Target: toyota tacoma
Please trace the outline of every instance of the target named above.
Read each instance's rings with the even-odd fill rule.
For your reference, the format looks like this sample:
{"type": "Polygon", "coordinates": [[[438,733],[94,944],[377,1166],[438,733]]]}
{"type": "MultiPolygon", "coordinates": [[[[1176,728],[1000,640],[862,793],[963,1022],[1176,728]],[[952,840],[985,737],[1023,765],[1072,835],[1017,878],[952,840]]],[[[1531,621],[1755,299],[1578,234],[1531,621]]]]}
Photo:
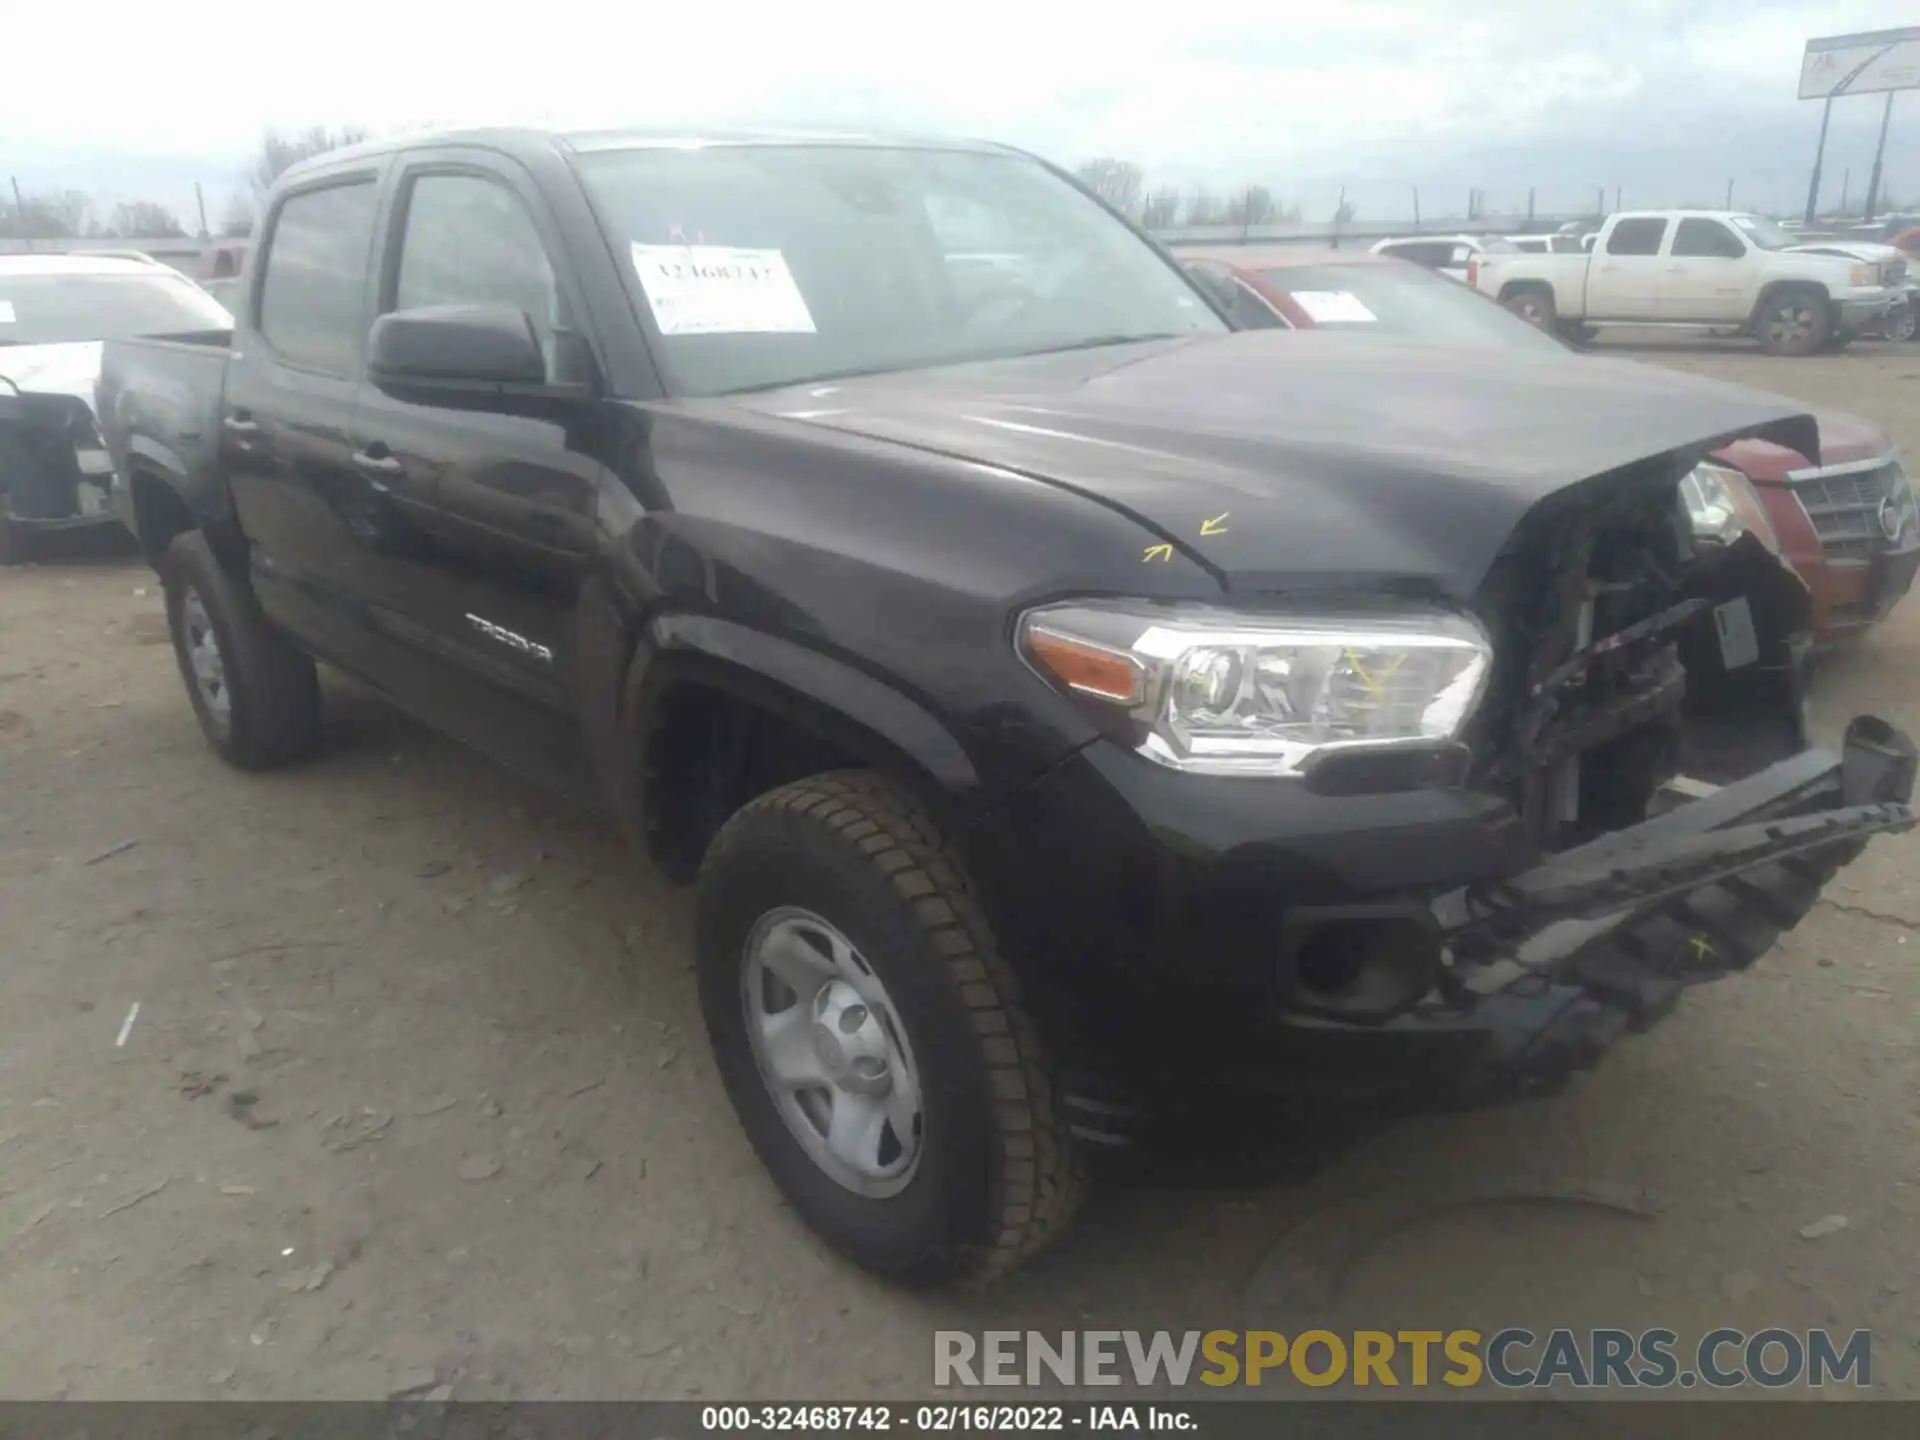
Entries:
{"type": "Polygon", "coordinates": [[[290,169],[270,195],[229,338],[107,343],[97,405],[129,518],[160,575],[184,688],[212,748],[243,769],[288,764],[316,749],[324,660],[458,739],[612,813],[666,872],[697,883],[696,970],[713,1053],[746,1134],[796,1211],[859,1263],[907,1280],[988,1280],[1032,1254],[1073,1215],[1094,1149],[1131,1141],[1190,1096],[1411,1095],[1465,1101],[1550,1088],[1698,982],[1748,968],[1876,832],[1910,827],[1914,748],[1881,720],[1855,719],[1836,753],[1807,746],[1799,682],[1806,590],[1762,545],[1698,543],[1678,487],[1703,455],[1745,437],[1819,456],[1812,417],[1755,392],[1603,361],[1479,354],[1469,369],[1430,347],[1332,331],[1237,333],[1172,259],[1057,168],[998,146],[832,138],[482,132],[348,148],[290,169]]]}

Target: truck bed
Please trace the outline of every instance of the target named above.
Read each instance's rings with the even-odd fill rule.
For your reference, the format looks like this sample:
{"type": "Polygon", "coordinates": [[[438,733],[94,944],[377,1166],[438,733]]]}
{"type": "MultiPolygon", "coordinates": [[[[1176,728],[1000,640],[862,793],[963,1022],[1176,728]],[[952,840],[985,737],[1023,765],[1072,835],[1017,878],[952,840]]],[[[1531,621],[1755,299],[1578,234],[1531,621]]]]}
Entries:
{"type": "Polygon", "coordinates": [[[99,425],[116,477],[114,496],[124,521],[141,535],[138,476],[169,480],[190,504],[217,504],[222,491],[217,473],[226,369],[231,352],[231,331],[212,331],[162,338],[108,340],[103,349],[96,399],[99,425]]]}

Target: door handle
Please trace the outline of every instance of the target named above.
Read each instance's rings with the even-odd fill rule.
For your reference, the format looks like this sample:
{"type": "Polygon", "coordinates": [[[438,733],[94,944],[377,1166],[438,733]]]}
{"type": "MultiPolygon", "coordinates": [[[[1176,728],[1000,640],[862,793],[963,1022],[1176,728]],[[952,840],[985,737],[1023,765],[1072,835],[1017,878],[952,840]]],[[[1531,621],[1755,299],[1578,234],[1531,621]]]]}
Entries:
{"type": "Polygon", "coordinates": [[[398,476],[404,472],[403,461],[390,454],[375,456],[366,450],[353,452],[352,459],[357,467],[364,471],[385,476],[398,476]]]}
{"type": "Polygon", "coordinates": [[[231,433],[242,435],[251,435],[257,433],[260,428],[257,422],[235,416],[230,415],[223,418],[223,427],[231,433]]]}

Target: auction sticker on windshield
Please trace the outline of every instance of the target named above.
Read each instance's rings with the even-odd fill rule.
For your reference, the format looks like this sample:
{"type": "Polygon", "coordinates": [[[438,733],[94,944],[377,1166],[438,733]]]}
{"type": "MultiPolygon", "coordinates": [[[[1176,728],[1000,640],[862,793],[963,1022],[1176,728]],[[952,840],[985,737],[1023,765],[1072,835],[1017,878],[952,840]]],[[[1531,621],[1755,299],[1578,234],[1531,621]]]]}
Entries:
{"type": "Polygon", "coordinates": [[[1352,292],[1310,291],[1292,291],[1290,296],[1317,324],[1362,323],[1376,322],[1377,316],[1352,292]]]}
{"type": "Polygon", "coordinates": [[[660,332],[664,335],[767,333],[816,333],[816,326],[780,249],[677,244],[660,245],[632,243],[632,260],[660,332]]]}

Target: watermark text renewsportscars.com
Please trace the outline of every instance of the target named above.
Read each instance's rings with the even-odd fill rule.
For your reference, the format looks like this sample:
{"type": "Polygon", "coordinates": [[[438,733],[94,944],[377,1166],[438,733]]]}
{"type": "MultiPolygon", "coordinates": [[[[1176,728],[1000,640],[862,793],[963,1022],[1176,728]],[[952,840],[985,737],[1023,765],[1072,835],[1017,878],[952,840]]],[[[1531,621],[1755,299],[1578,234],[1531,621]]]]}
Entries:
{"type": "Polygon", "coordinates": [[[1259,1387],[1263,1386],[1452,1387],[1604,1389],[1871,1386],[1871,1331],[1714,1328],[1688,1344],[1670,1329],[1555,1329],[1541,1333],[1514,1327],[1484,1333],[1477,1330],[1232,1331],[935,1331],[933,1339],[933,1382],[936,1387],[1159,1386],[1259,1387]]]}

